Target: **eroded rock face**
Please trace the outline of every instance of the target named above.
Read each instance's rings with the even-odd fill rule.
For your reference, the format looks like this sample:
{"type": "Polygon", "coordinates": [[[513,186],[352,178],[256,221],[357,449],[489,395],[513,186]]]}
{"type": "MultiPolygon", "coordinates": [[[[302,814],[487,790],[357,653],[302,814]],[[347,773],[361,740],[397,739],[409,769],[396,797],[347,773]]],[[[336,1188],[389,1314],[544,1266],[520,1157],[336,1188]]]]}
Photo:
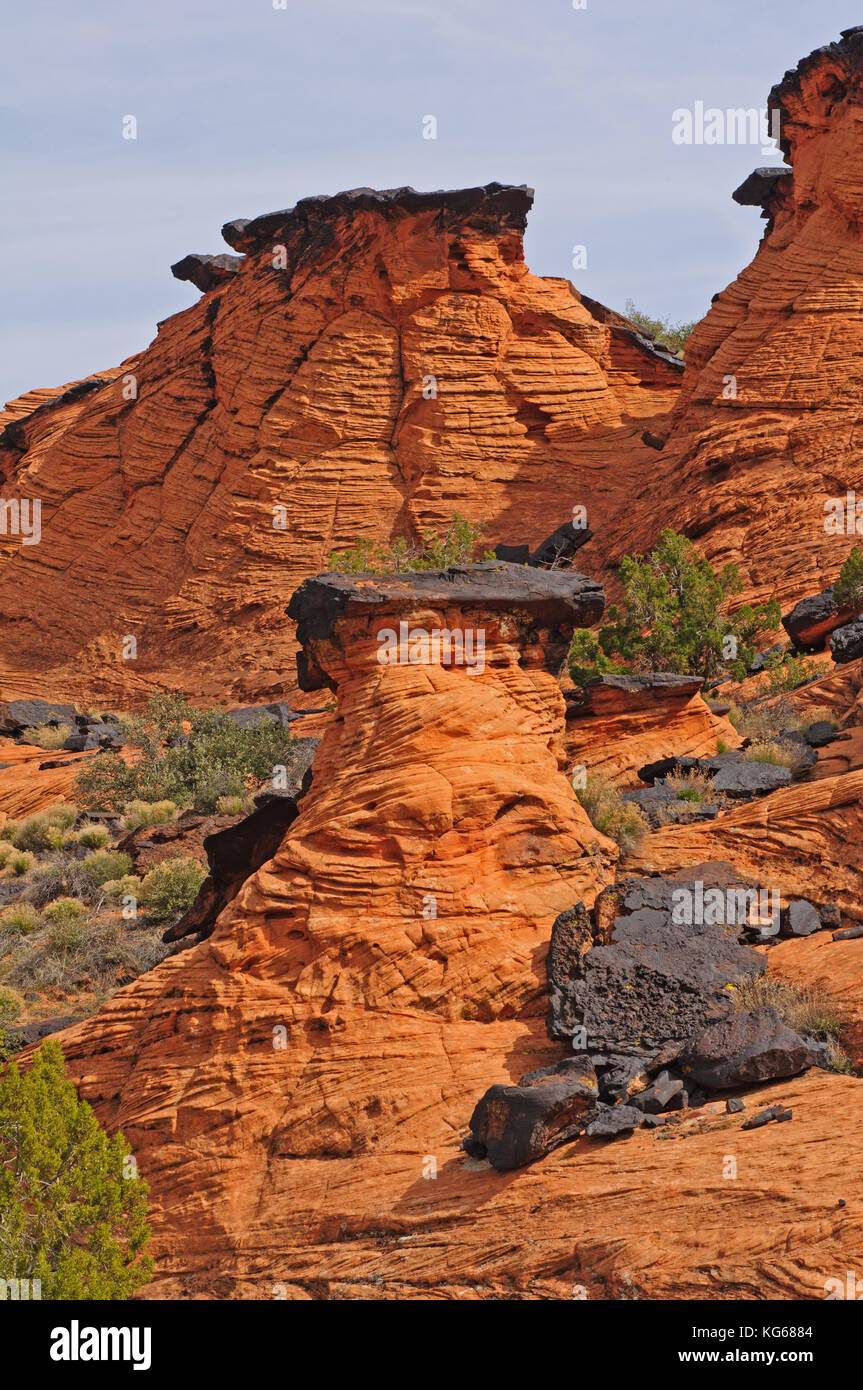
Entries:
{"type": "Polygon", "coordinates": [[[779,117],[785,165],[766,179],[761,169],[747,191],[765,196],[768,219],[764,238],[752,263],[720,294],[687,342],[685,374],[669,437],[629,511],[615,523],[614,557],[632,550],[633,514],[645,519],[639,547],[644,551],[662,526],[671,526],[697,539],[699,550],[716,565],[732,560],[740,565],[747,599],[777,597],[785,608],[831,583],[859,536],[833,522],[834,510],[824,511],[829,500],[845,502],[848,491],[863,497],[863,430],[859,409],[859,381],[863,349],[858,222],[863,186],[863,35],[858,28],[807,57],[772,90],[767,106],[779,117]]]}
{"type": "MultiPolygon", "coordinates": [[[[562,771],[564,696],[547,667],[546,640],[565,641],[596,592],[578,576],[494,564],[468,572],[403,577],[396,581],[321,579],[296,600],[309,627],[307,661],[336,691],[339,706],[316,755],[313,779],[278,849],[237,893],[208,938],[118,992],[98,1016],[62,1037],[70,1073],[107,1123],[126,1132],[155,1194],[163,1269],[190,1276],[201,1256],[240,1283],[260,1265],[234,1262],[253,1225],[272,1242],[268,1269],[312,1257],[315,1223],[293,1226],[294,1183],[338,1158],[341,1177],[361,1183],[370,1156],[415,1153],[417,1182],[425,1159],[459,1142],[476,1098],[493,1078],[507,1083],[553,1059],[546,1043],[520,1043],[543,1012],[543,960],[553,920],[571,901],[590,901],[610,877],[615,848],[591,827],[562,771]],[[378,661],[380,629],[405,621],[412,630],[482,628],[484,668],[378,661]],[[506,585],[526,604],[520,619],[503,606],[506,585]]],[[[404,1191],[397,1177],[380,1200],[395,1211],[404,1191]]]]}
{"type": "Polygon", "coordinates": [[[665,673],[653,673],[639,676],[602,675],[590,681],[581,697],[570,697],[567,707],[567,748],[571,763],[610,777],[623,786],[635,786],[641,776],[642,765],[667,756],[701,758],[715,753],[720,738],[728,748],[736,748],[742,740],[728,720],[711,712],[701,695],[702,679],[665,673]]]}
{"type": "Polygon", "coordinates": [[[0,689],[32,690],[36,671],[46,692],[127,707],[160,687],[236,704],[293,696],[296,644],[283,602],[301,580],[326,568],[330,552],[363,537],[382,539],[445,526],[456,511],[486,527],[486,545],[517,541],[537,548],[580,504],[595,532],[654,454],[640,439],[645,424],[667,415],[677,391],[682,366],[650,346],[624,318],[585,304],[567,280],[533,277],[524,263],[522,237],[533,194],[528,188],[494,185],[451,192],[353,190],[224,228],[239,258],[188,256],[173,268],[206,290],[198,303],[163,322],[151,347],[112,370],[62,392],[31,392],[0,414],[0,479],[4,497],[41,498],[43,541],[33,546],[7,536],[0,547],[0,577],[6,622],[0,635],[0,689]],[[122,658],[126,636],[138,639],[135,661],[122,658]]]}

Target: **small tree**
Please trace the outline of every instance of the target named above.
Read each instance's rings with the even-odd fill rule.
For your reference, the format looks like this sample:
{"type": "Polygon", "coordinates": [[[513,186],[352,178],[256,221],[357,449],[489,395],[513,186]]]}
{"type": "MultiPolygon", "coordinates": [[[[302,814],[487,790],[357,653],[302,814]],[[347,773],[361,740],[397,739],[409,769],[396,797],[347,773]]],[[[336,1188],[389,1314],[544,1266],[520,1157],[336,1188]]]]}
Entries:
{"type": "Polygon", "coordinates": [[[834,587],[834,597],[841,606],[856,607],[863,605],[863,551],[855,546],[846,559],[841,569],[839,577],[834,587]]]}
{"type": "Polygon", "coordinates": [[[89,1104],[78,1099],[74,1086],[65,1077],[61,1047],[50,1039],[35,1053],[30,1070],[23,1075],[14,1061],[7,1064],[0,1080],[0,1279],[39,1279],[43,1299],[127,1299],[152,1274],[152,1262],[145,1252],[150,1230],[147,1220],[147,1184],[136,1175],[130,1148],[120,1133],[110,1139],[100,1127],[89,1104]]]}
{"type": "Polygon", "coordinates": [[[610,621],[595,634],[587,629],[576,630],[570,651],[570,672],[575,683],[583,686],[590,677],[607,672],[663,671],[699,675],[708,680],[722,668],[742,679],[754,655],[757,638],[777,627],[782,612],[776,601],[756,607],[742,604],[733,614],[724,611],[731,598],[743,588],[736,565],[728,564],[717,575],[707,560],[700,558],[688,538],[665,528],[649,557],[624,557],[619,572],[625,595],[623,609],[612,604],[607,615],[610,621]]]}

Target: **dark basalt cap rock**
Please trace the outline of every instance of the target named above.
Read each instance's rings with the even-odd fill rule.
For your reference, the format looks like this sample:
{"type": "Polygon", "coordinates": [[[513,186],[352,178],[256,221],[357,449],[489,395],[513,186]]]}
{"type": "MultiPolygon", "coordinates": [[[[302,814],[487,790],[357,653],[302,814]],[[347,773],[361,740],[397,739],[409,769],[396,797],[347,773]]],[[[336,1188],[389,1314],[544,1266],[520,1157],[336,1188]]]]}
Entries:
{"type": "Polygon", "coordinates": [[[528,212],[533,204],[534,190],[525,185],[512,185],[492,182],[487,185],[455,190],[420,192],[409,186],[385,190],[362,187],[330,195],[317,195],[300,200],[293,208],[280,210],[250,219],[234,219],[222,227],[222,237],[233,249],[249,252],[289,238],[298,232],[313,235],[319,225],[342,216],[370,210],[387,216],[437,210],[441,224],[469,222],[488,229],[524,231],[528,212]]]}
{"type": "Polygon", "coordinates": [[[238,270],[244,258],[227,254],[211,255],[196,253],[190,253],[171,266],[172,275],[179,280],[188,281],[205,293],[231,279],[238,270]]]}
{"type": "Polygon", "coordinates": [[[349,609],[380,608],[381,612],[412,608],[420,604],[444,608],[457,606],[501,612],[517,610],[529,613],[540,628],[589,626],[598,621],[604,610],[604,589],[594,581],[573,571],[536,569],[495,560],[445,569],[401,574],[345,574],[330,571],[305,581],[292,597],[286,611],[297,624],[297,637],[301,643],[329,638],[336,620],[349,609]]]}
{"type": "Polygon", "coordinates": [[[11,422],[0,432],[0,448],[10,448],[24,450],[28,449],[27,427],[47,413],[59,407],[70,404],[111,384],[111,379],[94,376],[70,386],[64,391],[37,406],[33,410],[11,422]]]}
{"type": "Polygon", "coordinates": [[[840,41],[821,46],[800,61],[795,68],[787,70],[783,78],[771,89],[767,102],[768,118],[772,122],[774,110],[778,112],[780,117],[779,146],[787,158],[790,153],[790,142],[787,132],[788,100],[802,95],[803,79],[817,68],[824,68],[824,81],[820,92],[826,102],[839,100],[851,84],[858,86],[863,82],[863,25],[842,30],[840,41]]]}
{"type": "Polygon", "coordinates": [[[779,180],[792,178],[792,170],[787,167],[762,167],[754,170],[732,194],[734,201],[743,206],[759,206],[763,208],[774,193],[784,189],[779,180]]]}

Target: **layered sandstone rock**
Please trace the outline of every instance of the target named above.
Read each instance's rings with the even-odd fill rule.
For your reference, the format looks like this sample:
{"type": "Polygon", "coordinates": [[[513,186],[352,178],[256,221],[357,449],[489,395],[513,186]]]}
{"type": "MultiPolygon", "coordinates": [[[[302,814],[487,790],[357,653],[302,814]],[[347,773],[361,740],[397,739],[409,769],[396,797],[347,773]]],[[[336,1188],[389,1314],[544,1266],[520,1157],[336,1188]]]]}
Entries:
{"type": "Polygon", "coordinates": [[[583,505],[595,531],[656,456],[640,439],[644,426],[664,419],[675,398],[681,365],[655,349],[625,320],[581,299],[568,281],[531,276],[523,260],[522,237],[533,194],[527,188],[493,185],[450,193],[357,190],[331,198],[304,199],[296,208],[225,226],[225,235],[239,257],[188,255],[173,268],[206,291],[195,305],[162,323],[151,347],[118,367],[62,392],[32,392],[0,414],[0,496],[42,500],[42,542],[33,546],[0,534],[0,589],[5,620],[0,641],[0,695],[52,693],[126,707],[160,686],[228,702],[281,697],[293,687],[296,644],[283,604],[300,580],[326,567],[329,552],[361,537],[384,538],[441,526],[457,511],[484,526],[487,542],[538,543],[583,505]]]}
{"type": "Polygon", "coordinates": [[[249,879],[220,918],[211,937],[120,990],[96,1018],[62,1036],[71,1074],[107,1124],[125,1131],[155,1192],[161,1269],[181,1281],[205,1264],[210,1295],[256,1276],[293,1282],[320,1235],[319,1223],[306,1217],[301,1235],[293,1214],[304,1205],[296,1190],[329,1168],[359,1186],[390,1171],[371,1205],[395,1212],[404,1199],[407,1170],[421,1183],[424,1156],[454,1152],[476,1096],[494,1075],[523,1074],[525,1045],[545,1058],[552,1049],[531,1031],[545,1010],[543,959],[553,920],[572,901],[592,898],[610,879],[616,848],[590,825],[562,772],[564,697],[551,671],[575,626],[598,614],[602,591],[579,576],[494,563],[460,571],[391,578],[324,576],[304,586],[292,604],[307,642],[304,682],[334,685],[339,707],[315,758],[312,782],[276,855],[249,879]],[[483,632],[483,664],[381,661],[381,633],[404,622],[411,632],[483,632]],[[271,1245],[264,1264],[241,1253],[261,1236],[271,1245]]]}
{"type": "Polygon", "coordinates": [[[700,757],[716,753],[719,739],[727,749],[740,747],[741,738],[726,718],[714,714],[701,696],[702,679],[662,673],[639,676],[601,676],[589,684],[582,700],[574,700],[567,706],[567,749],[571,763],[608,777],[625,786],[638,786],[638,768],[671,755],[700,757]]]}
{"type": "Polygon", "coordinates": [[[631,548],[633,513],[640,517],[639,548],[644,549],[664,524],[686,532],[714,563],[738,562],[748,598],[778,596],[784,607],[832,582],[858,534],[826,532],[825,502],[853,493],[863,499],[863,426],[859,410],[863,355],[863,253],[857,228],[863,191],[863,31],[856,28],[803,61],[771,91],[768,106],[780,119],[782,153],[790,166],[746,182],[739,200],[763,199],[769,223],[754,261],[720,294],[687,343],[685,377],[669,438],[633,506],[615,528],[614,557],[631,548]]]}

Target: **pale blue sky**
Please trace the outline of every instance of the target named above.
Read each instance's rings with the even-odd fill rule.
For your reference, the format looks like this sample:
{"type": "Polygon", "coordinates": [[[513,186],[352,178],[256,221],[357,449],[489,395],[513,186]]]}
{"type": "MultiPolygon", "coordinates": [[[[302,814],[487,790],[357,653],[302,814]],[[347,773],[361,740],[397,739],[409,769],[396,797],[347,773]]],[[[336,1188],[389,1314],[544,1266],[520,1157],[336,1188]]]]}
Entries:
{"type": "Polygon", "coordinates": [[[456,187],[497,180],[532,184],[537,193],[526,239],[527,261],[536,273],[567,276],[588,294],[620,310],[629,296],[645,311],[695,319],[754,253],[762,228],[757,209],[737,208],[730,192],[755,166],[778,162],[750,146],[676,146],[671,141],[672,111],[700,100],[710,107],[764,107],[769,87],[798,59],[862,19],[852,0],[687,0],[589,0],[582,11],[569,0],[287,0],[286,9],[256,0],[7,0],[0,44],[0,107],[2,207],[0,402],[34,386],[57,385],[117,363],[153,339],[156,321],[192,303],[197,291],[172,279],[169,265],[189,251],[220,252],[222,222],[291,205],[300,197],[358,186],[456,187]],[[570,254],[575,243],[587,245],[588,267],[573,271],[570,254]],[[438,140],[422,139],[422,117],[437,116],[438,140]],[[123,116],[137,117],[138,140],[122,139],[123,116]]]}

